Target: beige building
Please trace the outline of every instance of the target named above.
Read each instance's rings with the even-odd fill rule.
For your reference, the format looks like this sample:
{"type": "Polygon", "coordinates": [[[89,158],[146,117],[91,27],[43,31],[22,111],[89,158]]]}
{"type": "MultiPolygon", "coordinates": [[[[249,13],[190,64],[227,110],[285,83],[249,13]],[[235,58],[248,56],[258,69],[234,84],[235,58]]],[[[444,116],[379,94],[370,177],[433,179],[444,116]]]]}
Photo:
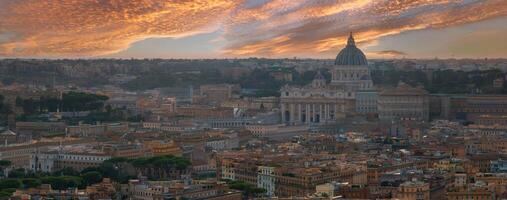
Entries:
{"type": "Polygon", "coordinates": [[[103,134],[107,132],[118,133],[123,133],[128,131],[128,123],[117,123],[101,124],[99,123],[95,125],[87,124],[80,124],[76,126],[68,126],[66,129],[66,134],[72,136],[89,137],[98,136],[103,134]]]}
{"type": "Polygon", "coordinates": [[[333,184],[331,183],[324,183],[326,184],[317,185],[316,188],[316,194],[320,195],[321,196],[325,194],[325,196],[328,196],[330,200],[331,199],[335,196],[334,193],[335,188],[333,184]]]}
{"type": "Polygon", "coordinates": [[[327,123],[336,121],[345,118],[347,114],[355,112],[355,108],[356,92],[363,90],[371,90],[373,86],[366,58],[362,51],[356,47],[354,39],[350,34],[347,45],[337,56],[334,67],[333,65],[330,70],[332,75],[331,81],[328,85],[324,76],[318,73],[311,84],[302,87],[285,85],[281,90],[281,106],[282,122],[290,124],[327,123]]]}
{"type": "Polygon", "coordinates": [[[164,98],[161,104],[161,108],[166,111],[171,113],[176,112],[177,102],[175,97],[167,97],[165,98],[164,98]]]}
{"type": "Polygon", "coordinates": [[[129,158],[129,159],[154,156],[153,150],[147,146],[142,144],[110,143],[94,143],[88,142],[88,143],[68,145],[63,145],[53,146],[42,149],[37,149],[30,154],[29,161],[29,165],[28,169],[35,171],[50,172],[61,170],[65,168],[72,168],[77,171],[80,171],[89,167],[98,167],[104,161],[114,157],[118,157],[129,158]]]}
{"type": "Polygon", "coordinates": [[[409,181],[402,184],[398,187],[397,198],[397,199],[404,200],[429,200],[430,198],[430,187],[428,183],[426,183],[419,181],[409,181]]]}
{"type": "Polygon", "coordinates": [[[503,88],[504,83],[504,79],[502,78],[498,78],[494,80],[493,83],[493,87],[496,88],[503,88]]]}
{"type": "Polygon", "coordinates": [[[476,123],[478,119],[482,115],[507,115],[507,95],[471,95],[469,96],[452,96],[450,103],[450,111],[449,115],[451,119],[457,119],[471,121],[476,123]]]}
{"type": "Polygon", "coordinates": [[[67,168],[72,168],[77,171],[80,171],[86,168],[91,167],[97,167],[103,162],[113,157],[102,151],[94,149],[87,145],[69,145],[67,146],[60,146],[51,148],[45,151],[37,151],[31,154],[30,165],[30,170],[38,172],[53,172],[67,168]]]}
{"type": "Polygon", "coordinates": [[[65,145],[70,144],[76,144],[89,142],[87,140],[72,138],[54,138],[50,139],[42,139],[38,141],[30,143],[20,144],[5,146],[0,147],[0,160],[7,160],[11,161],[13,168],[29,168],[30,164],[31,156],[34,153],[38,151],[45,150],[51,147],[57,146],[61,144],[65,145]]]}
{"type": "Polygon", "coordinates": [[[245,128],[252,133],[253,136],[258,137],[264,137],[275,136],[280,134],[295,133],[299,133],[308,131],[308,127],[306,126],[288,126],[284,124],[253,124],[249,125],[246,125],[245,128]]]}
{"type": "Polygon", "coordinates": [[[15,125],[16,132],[20,133],[21,134],[34,135],[52,133],[63,133],[65,130],[67,125],[63,122],[16,122],[15,125]]]}
{"type": "Polygon", "coordinates": [[[143,143],[148,147],[151,148],[154,156],[173,155],[177,156],[181,156],[182,152],[178,145],[173,141],[162,141],[157,140],[153,141],[147,141],[143,143]]]}
{"type": "Polygon", "coordinates": [[[507,126],[507,115],[481,115],[479,116],[478,116],[475,124],[480,125],[484,125],[489,126],[496,125],[507,126]]]}
{"type": "Polygon", "coordinates": [[[485,183],[479,181],[472,185],[469,185],[465,187],[457,188],[449,188],[446,194],[448,200],[462,200],[466,199],[483,200],[490,200],[497,199],[495,194],[495,190],[493,188],[489,188],[485,185],[482,185],[485,183]]]}
{"type": "Polygon", "coordinates": [[[268,191],[268,195],[273,195],[279,197],[300,197],[315,194],[317,185],[334,182],[347,182],[354,185],[361,185],[366,184],[367,172],[366,166],[361,164],[354,164],[321,160],[323,155],[310,155],[301,155],[281,153],[270,154],[269,152],[252,152],[245,151],[241,152],[222,152],[217,155],[217,176],[226,179],[241,181],[264,188],[268,191]],[[309,162],[321,162],[317,165],[307,164],[309,162]]]}
{"type": "Polygon", "coordinates": [[[385,121],[411,120],[412,121],[423,121],[428,122],[429,118],[429,96],[427,92],[423,88],[419,87],[412,87],[404,83],[399,83],[397,87],[392,89],[386,89],[380,92],[378,98],[378,105],[379,119],[385,121]]]}
{"type": "Polygon", "coordinates": [[[215,107],[207,106],[195,105],[191,105],[193,106],[178,107],[177,111],[177,115],[182,116],[198,119],[207,119],[211,118],[216,119],[229,118],[233,117],[234,111],[234,109],[232,108],[215,107]]]}
{"type": "Polygon", "coordinates": [[[240,88],[236,85],[226,84],[217,84],[215,85],[201,85],[200,87],[200,91],[199,96],[194,96],[193,98],[193,102],[196,103],[206,104],[210,103],[214,103],[219,104],[224,101],[226,101],[232,98],[233,96],[234,91],[240,90],[238,89],[240,88]]]}

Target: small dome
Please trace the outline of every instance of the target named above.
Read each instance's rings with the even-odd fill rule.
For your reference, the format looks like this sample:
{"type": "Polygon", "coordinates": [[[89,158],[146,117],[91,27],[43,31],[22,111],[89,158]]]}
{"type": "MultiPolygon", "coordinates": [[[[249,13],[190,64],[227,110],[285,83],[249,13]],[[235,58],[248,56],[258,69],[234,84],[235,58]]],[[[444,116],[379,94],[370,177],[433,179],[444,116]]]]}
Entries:
{"type": "Polygon", "coordinates": [[[362,51],[358,48],[356,47],[354,39],[351,33],[348,39],[347,46],[343,49],[340,52],[337,56],[335,61],[335,65],[367,65],[367,61],[366,57],[362,51]]]}
{"type": "Polygon", "coordinates": [[[319,70],[315,76],[314,75],[314,80],[325,80],[325,78],[320,72],[319,70]]]}

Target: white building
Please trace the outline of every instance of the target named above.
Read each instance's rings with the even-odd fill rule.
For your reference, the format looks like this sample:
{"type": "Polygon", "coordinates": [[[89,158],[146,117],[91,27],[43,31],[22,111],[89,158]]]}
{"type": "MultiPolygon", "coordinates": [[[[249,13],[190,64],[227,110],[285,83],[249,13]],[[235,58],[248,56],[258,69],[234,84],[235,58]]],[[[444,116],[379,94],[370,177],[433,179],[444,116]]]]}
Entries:
{"type": "Polygon", "coordinates": [[[275,194],[276,179],[275,176],[275,168],[273,167],[263,166],[259,166],[258,168],[257,183],[257,187],[262,188],[266,190],[266,195],[269,196],[274,196],[275,194]]]}
{"type": "Polygon", "coordinates": [[[283,123],[292,124],[324,123],[333,122],[345,118],[347,114],[355,113],[356,109],[356,95],[358,91],[371,90],[373,86],[366,57],[361,50],[356,47],[352,33],[348,40],[347,46],[338,54],[334,65],[330,69],[332,76],[331,82],[328,84],[323,76],[319,72],[315,77],[311,84],[303,87],[285,85],[281,90],[281,111],[283,123]]]}
{"type": "Polygon", "coordinates": [[[85,124],[79,123],[79,125],[75,126],[68,126],[65,131],[67,135],[85,137],[96,136],[101,135],[107,132],[119,133],[123,133],[128,131],[129,127],[128,128],[128,123],[112,123],[104,124],[98,123],[94,125],[90,124],[85,124]]]}
{"type": "Polygon", "coordinates": [[[309,130],[309,127],[305,125],[297,126],[288,126],[285,124],[254,124],[250,125],[247,125],[245,128],[251,132],[253,136],[258,137],[265,137],[276,136],[281,134],[294,133],[298,133],[305,132],[309,130]]]}
{"type": "Polygon", "coordinates": [[[237,134],[238,133],[229,133],[223,135],[225,136],[221,137],[216,137],[208,139],[205,143],[205,147],[218,151],[225,150],[229,150],[240,147],[239,146],[239,138],[237,134]]]}
{"type": "Polygon", "coordinates": [[[239,117],[241,118],[237,118],[213,119],[208,119],[204,122],[208,124],[210,128],[242,128],[251,123],[252,119],[251,118],[239,117]]]}
{"type": "Polygon", "coordinates": [[[247,125],[246,128],[249,131],[255,136],[260,136],[267,135],[275,133],[277,133],[282,126],[286,126],[283,124],[254,124],[250,125],[247,125]]]}
{"type": "Polygon", "coordinates": [[[62,146],[51,149],[41,152],[38,151],[31,154],[30,165],[30,169],[34,171],[47,172],[52,172],[60,170],[68,167],[72,168],[77,171],[83,170],[88,167],[97,167],[106,160],[110,159],[112,157],[103,152],[90,149],[88,146],[80,145],[74,146],[62,146]]]}

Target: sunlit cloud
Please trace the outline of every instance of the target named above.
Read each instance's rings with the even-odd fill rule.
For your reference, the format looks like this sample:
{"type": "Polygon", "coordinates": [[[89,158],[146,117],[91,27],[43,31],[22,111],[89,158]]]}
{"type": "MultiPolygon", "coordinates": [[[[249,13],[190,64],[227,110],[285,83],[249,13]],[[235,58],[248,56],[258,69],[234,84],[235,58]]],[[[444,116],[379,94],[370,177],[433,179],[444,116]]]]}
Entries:
{"type": "MultiPolygon", "coordinates": [[[[147,38],[162,37],[176,38],[220,30],[221,35],[215,40],[224,42],[225,47],[216,51],[225,56],[268,56],[317,55],[338,51],[345,43],[349,32],[353,32],[359,45],[370,46],[376,44],[379,38],[396,35],[408,31],[445,28],[507,16],[507,1],[503,0],[322,0],[170,0],[166,1],[154,0],[44,0],[0,0],[0,56],[39,56],[70,57],[107,55],[127,49],[133,43],[147,38]]],[[[403,56],[387,49],[385,52],[367,52],[368,55],[389,56],[403,56]]]]}
{"type": "Polygon", "coordinates": [[[409,55],[407,53],[395,50],[385,50],[383,51],[372,51],[367,53],[367,56],[373,58],[397,58],[409,55]]]}
{"type": "Polygon", "coordinates": [[[179,37],[216,30],[220,24],[228,14],[241,1],[233,0],[175,0],[171,1],[149,0],[105,0],[101,1],[93,0],[18,0],[14,1],[6,0],[0,0],[4,4],[0,9],[0,35],[10,33],[16,35],[8,40],[0,42],[0,55],[9,56],[31,56],[35,55],[48,56],[89,56],[113,53],[128,48],[131,43],[147,38],[156,37],[179,37]]]}
{"type": "Polygon", "coordinates": [[[382,37],[393,35],[408,31],[442,28],[476,22],[503,16],[507,16],[507,1],[501,0],[412,0],[305,0],[295,1],[273,0],[268,4],[279,5],[285,5],[280,8],[273,9],[269,6],[261,7],[238,13],[231,18],[225,36],[229,42],[226,52],[236,55],[290,55],[305,52],[309,54],[315,54],[338,51],[346,42],[346,38],[350,32],[354,32],[356,39],[359,43],[368,44],[373,42],[382,37]],[[256,13],[250,18],[245,13],[256,13]],[[283,36],[285,40],[272,40],[283,36]],[[244,51],[251,46],[255,46],[255,50],[251,49],[244,51]],[[233,23],[237,20],[241,23],[233,23]]]}

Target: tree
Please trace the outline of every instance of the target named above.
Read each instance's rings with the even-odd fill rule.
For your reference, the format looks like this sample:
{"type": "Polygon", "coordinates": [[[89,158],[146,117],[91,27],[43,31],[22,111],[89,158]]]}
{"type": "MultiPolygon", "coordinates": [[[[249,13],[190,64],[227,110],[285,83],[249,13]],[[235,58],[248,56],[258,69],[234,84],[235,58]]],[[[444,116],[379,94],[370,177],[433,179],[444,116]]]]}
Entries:
{"type": "Polygon", "coordinates": [[[7,160],[0,160],[0,176],[4,176],[5,169],[11,165],[11,161],[7,160]]]}
{"type": "Polygon", "coordinates": [[[5,125],[7,122],[7,118],[8,114],[11,114],[12,112],[9,106],[10,105],[5,104],[4,101],[4,95],[3,97],[0,93],[0,126],[3,125],[5,125]]]}
{"type": "Polygon", "coordinates": [[[17,190],[13,188],[6,188],[8,189],[4,189],[0,190],[0,199],[9,199],[9,198],[12,194],[13,193],[17,190]]]}
{"type": "Polygon", "coordinates": [[[50,184],[53,189],[60,190],[65,190],[69,188],[75,188],[81,185],[82,183],[82,179],[81,177],[71,176],[62,176],[56,177],[51,176],[47,177],[42,177],[40,181],[44,184],[50,184]]]}
{"type": "Polygon", "coordinates": [[[0,180],[0,189],[14,188],[18,188],[21,187],[22,183],[21,184],[20,180],[16,179],[3,179],[5,180],[0,180]]]}
{"type": "Polygon", "coordinates": [[[82,174],[86,174],[84,173],[95,171],[100,172],[100,168],[98,167],[88,167],[84,169],[79,173],[82,174]]]}
{"type": "Polygon", "coordinates": [[[240,190],[244,192],[247,196],[252,196],[250,195],[257,196],[261,194],[266,193],[266,190],[263,188],[259,188],[254,186],[254,185],[247,183],[243,181],[228,181],[229,187],[232,189],[240,190]]]}
{"type": "Polygon", "coordinates": [[[42,183],[39,179],[31,178],[24,178],[26,179],[22,179],[23,187],[26,188],[35,188],[41,185],[42,183]]]}
{"type": "Polygon", "coordinates": [[[9,178],[21,178],[25,177],[25,169],[21,168],[16,168],[18,169],[11,170],[9,173],[9,178]]]}
{"type": "Polygon", "coordinates": [[[15,106],[18,107],[22,107],[23,105],[23,99],[21,97],[17,96],[15,100],[15,106]]]}
{"type": "Polygon", "coordinates": [[[96,171],[90,171],[92,172],[87,172],[81,175],[81,176],[83,180],[83,184],[87,186],[97,183],[98,183],[102,181],[102,174],[96,171]]]}
{"type": "Polygon", "coordinates": [[[11,161],[7,160],[0,160],[0,167],[3,168],[9,167],[11,165],[11,161]]]}
{"type": "Polygon", "coordinates": [[[117,166],[120,164],[105,160],[102,164],[101,164],[99,168],[102,175],[105,177],[111,178],[113,180],[121,182],[120,178],[121,179],[122,179],[121,175],[119,172],[120,168],[117,166]]]}
{"type": "Polygon", "coordinates": [[[70,92],[63,94],[62,99],[58,99],[53,97],[42,97],[38,100],[30,99],[23,99],[19,97],[16,98],[16,106],[22,107],[26,115],[30,115],[39,113],[50,112],[55,112],[59,107],[61,111],[95,111],[103,109],[104,103],[108,98],[107,96],[78,92],[70,92]]]}
{"type": "Polygon", "coordinates": [[[35,106],[36,102],[32,99],[25,99],[27,100],[23,100],[22,109],[23,107],[23,112],[27,115],[35,114],[36,108],[36,104],[35,106]]]}
{"type": "Polygon", "coordinates": [[[79,174],[79,172],[78,172],[72,168],[70,167],[66,167],[58,171],[55,171],[53,174],[53,176],[78,176],[79,174]]]}

